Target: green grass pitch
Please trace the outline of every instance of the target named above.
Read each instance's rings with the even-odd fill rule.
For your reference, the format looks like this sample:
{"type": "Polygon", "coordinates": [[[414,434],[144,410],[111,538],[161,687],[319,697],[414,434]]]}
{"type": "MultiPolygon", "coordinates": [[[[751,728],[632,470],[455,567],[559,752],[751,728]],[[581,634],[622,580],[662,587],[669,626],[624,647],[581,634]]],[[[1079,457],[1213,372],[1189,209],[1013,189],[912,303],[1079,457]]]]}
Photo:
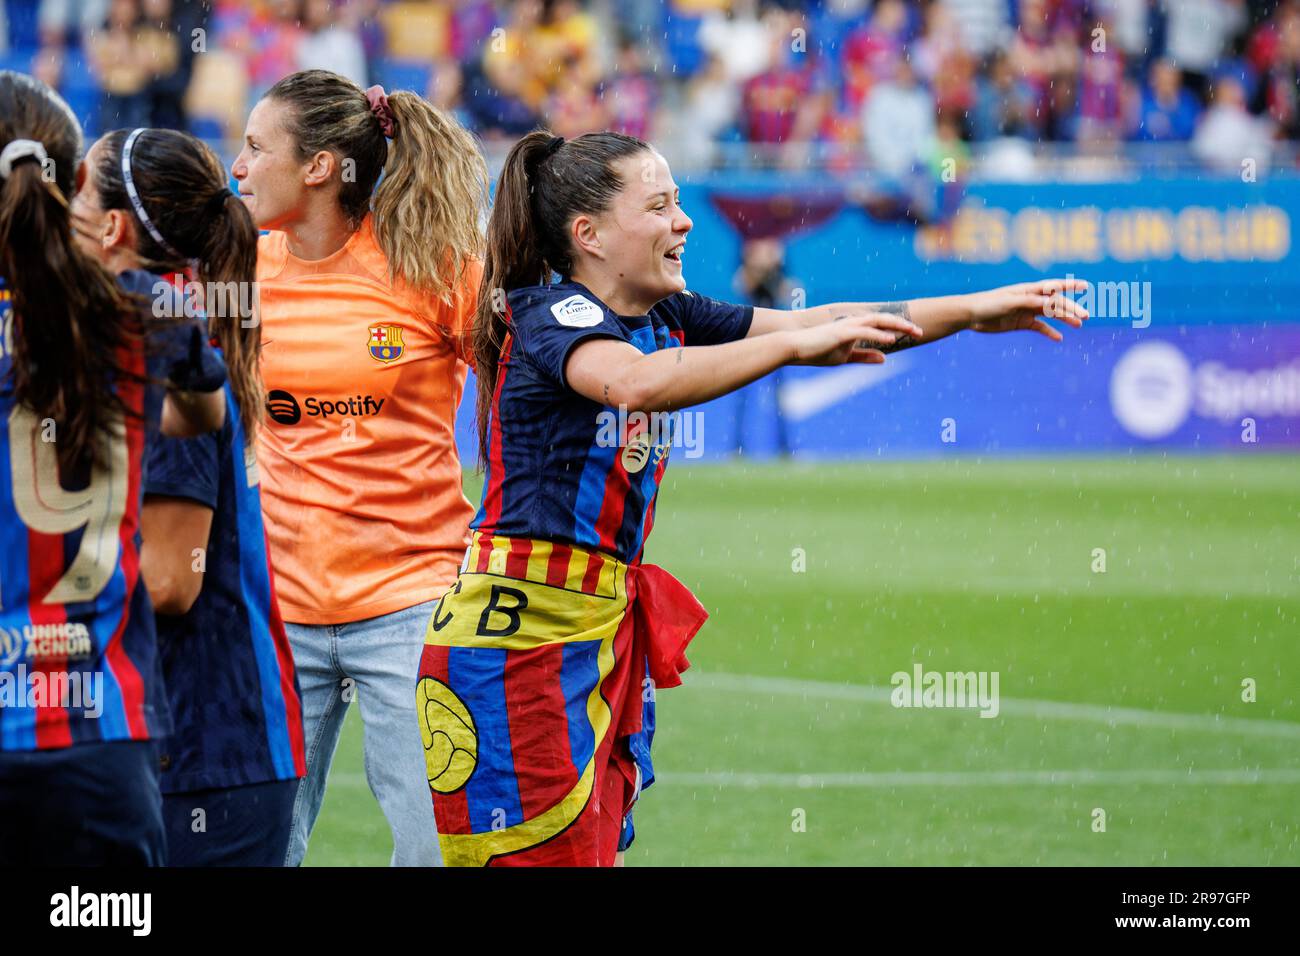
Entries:
{"type": "MultiPolygon", "coordinates": [[[[981,460],[864,464],[738,464],[669,469],[647,557],[690,585],[713,617],[693,643],[685,686],[660,692],[655,785],[642,795],[628,865],[935,864],[1297,865],[1300,853],[1300,456],[981,460]],[[920,663],[926,670],[998,672],[1001,711],[991,720],[974,710],[894,708],[888,698],[891,675],[920,663]],[[1248,679],[1257,699],[1242,700],[1248,679]]],[[[352,707],[307,861],[311,865],[386,865],[392,838],[363,777],[360,717],[352,707]]]]}

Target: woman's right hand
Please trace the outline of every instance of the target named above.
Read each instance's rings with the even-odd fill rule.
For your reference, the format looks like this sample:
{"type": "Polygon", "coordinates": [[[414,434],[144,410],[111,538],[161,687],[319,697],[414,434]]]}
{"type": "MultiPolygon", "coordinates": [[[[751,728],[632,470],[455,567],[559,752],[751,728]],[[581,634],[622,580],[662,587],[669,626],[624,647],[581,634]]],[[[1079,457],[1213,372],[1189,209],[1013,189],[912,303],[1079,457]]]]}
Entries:
{"type": "Polygon", "coordinates": [[[855,314],[847,314],[832,321],[786,333],[789,337],[794,356],[788,364],[820,366],[830,366],[851,363],[878,364],[885,362],[885,354],[872,345],[891,345],[904,336],[919,338],[923,335],[921,328],[909,320],[898,315],[883,313],[866,312],[855,314]]]}

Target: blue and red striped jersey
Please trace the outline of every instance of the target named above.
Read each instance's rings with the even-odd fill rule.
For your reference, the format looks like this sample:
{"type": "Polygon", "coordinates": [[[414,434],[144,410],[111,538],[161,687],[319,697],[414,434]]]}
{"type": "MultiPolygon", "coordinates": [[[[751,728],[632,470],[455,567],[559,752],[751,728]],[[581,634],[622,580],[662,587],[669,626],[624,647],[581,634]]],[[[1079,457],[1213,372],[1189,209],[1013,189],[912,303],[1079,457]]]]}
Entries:
{"type": "Polygon", "coordinates": [[[233,393],[226,385],[227,420],[222,430],[186,440],[152,435],[147,456],[146,497],[154,495],[191,500],[214,511],[203,563],[203,584],[194,605],[183,615],[156,615],[163,672],[174,730],[160,745],[163,793],[230,787],[301,777],[305,772],[305,746],[300,694],[292,653],[278,607],[262,515],[256,457],[247,440],[233,393]]]}
{"type": "Polygon", "coordinates": [[[654,501],[672,445],[679,435],[679,413],[653,415],[608,407],[579,395],[568,386],[564,373],[566,359],[580,342],[599,337],[619,339],[647,354],[666,348],[721,344],[745,337],[752,321],[753,307],[732,305],[684,291],[664,299],[643,316],[619,316],[580,283],[570,281],[515,290],[507,294],[507,327],[489,422],[488,457],[482,503],[470,527],[483,541],[494,535],[541,539],[599,550],[631,564],[638,562],[653,523],[654,501]]]}
{"type": "MultiPolygon", "coordinates": [[[[46,750],[92,741],[156,738],[170,729],[160,671],[152,607],[139,573],[139,528],[146,432],[158,426],[164,395],[161,381],[184,371],[197,381],[221,384],[225,368],[194,321],[176,320],[123,348],[119,365],[141,379],[117,382],[118,394],[131,412],[107,448],[104,464],[80,474],[61,474],[56,455],[58,424],[14,402],[9,345],[14,334],[8,293],[0,288],[0,322],[4,346],[0,354],[0,752],[46,750]]],[[[157,277],[138,271],[119,275],[119,284],[131,292],[155,299],[157,277]]]]}

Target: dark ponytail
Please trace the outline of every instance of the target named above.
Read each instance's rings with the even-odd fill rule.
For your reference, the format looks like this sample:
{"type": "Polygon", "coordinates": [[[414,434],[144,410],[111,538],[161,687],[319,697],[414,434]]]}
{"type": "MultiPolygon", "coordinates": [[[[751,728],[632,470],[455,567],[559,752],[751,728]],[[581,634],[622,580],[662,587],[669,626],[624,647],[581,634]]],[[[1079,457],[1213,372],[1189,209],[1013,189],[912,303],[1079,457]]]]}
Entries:
{"type": "Polygon", "coordinates": [[[106,135],[101,142],[96,167],[91,171],[103,210],[124,209],[135,223],[136,251],[147,268],[159,274],[184,272],[190,263],[205,293],[203,304],[211,332],[220,345],[246,437],[252,442],[262,417],[263,393],[259,367],[260,324],[255,297],[257,231],[245,206],[228,188],[225,170],[215,152],[189,133],[149,128],[133,140],[129,159],[133,183],[145,215],[163,240],[159,242],[144,225],[124,184],[122,153],[130,134],[122,129],[106,135]]]}
{"type": "Polygon", "coordinates": [[[573,257],[567,227],[578,214],[596,215],[606,210],[624,184],[615,163],[651,148],[641,140],[614,132],[590,133],[567,142],[544,130],[536,130],[521,138],[509,152],[499,178],[487,232],[487,248],[474,328],[474,347],[477,384],[476,407],[481,467],[487,460],[489,419],[498,376],[499,360],[507,333],[504,294],[518,288],[548,283],[553,272],[567,279],[573,272],[573,257]]]}
{"type": "Polygon", "coordinates": [[[198,278],[206,293],[205,307],[209,317],[209,328],[221,349],[247,441],[254,441],[263,416],[264,394],[260,370],[260,317],[256,296],[257,230],[247,209],[238,197],[223,186],[222,193],[209,201],[216,208],[209,220],[207,239],[199,256],[198,278]]]}
{"type": "Polygon", "coordinates": [[[44,164],[31,157],[17,161],[0,184],[0,276],[11,299],[11,366],[8,374],[16,403],[55,423],[57,452],[61,474],[108,463],[107,444],[129,414],[137,418],[142,410],[126,406],[115,387],[130,381],[143,382],[142,373],[122,366],[126,347],[141,340],[141,312],[103,267],[74,244],[67,197],[73,193],[81,142],[79,125],[66,103],[44,84],[28,76],[0,70],[0,149],[21,138],[40,143],[47,157],[44,164]]]}

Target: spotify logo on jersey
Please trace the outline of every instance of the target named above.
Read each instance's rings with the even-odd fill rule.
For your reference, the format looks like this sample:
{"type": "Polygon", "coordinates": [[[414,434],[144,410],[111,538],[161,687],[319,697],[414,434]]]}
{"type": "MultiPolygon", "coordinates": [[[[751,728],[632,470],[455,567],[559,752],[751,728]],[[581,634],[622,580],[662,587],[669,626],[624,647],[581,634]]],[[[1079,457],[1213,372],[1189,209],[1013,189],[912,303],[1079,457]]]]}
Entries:
{"type": "Polygon", "coordinates": [[[269,392],[266,403],[268,414],[274,422],[284,425],[295,425],[301,421],[305,413],[308,418],[320,420],[341,420],[358,417],[363,418],[379,415],[388,399],[384,397],[376,398],[371,395],[360,395],[335,399],[324,399],[314,396],[307,396],[301,405],[295,397],[285,390],[276,389],[269,392]]]}
{"type": "Polygon", "coordinates": [[[267,411],[272,420],[282,425],[292,425],[298,423],[301,418],[301,410],[297,401],[291,394],[286,391],[276,389],[268,393],[266,403],[267,411]]]}

